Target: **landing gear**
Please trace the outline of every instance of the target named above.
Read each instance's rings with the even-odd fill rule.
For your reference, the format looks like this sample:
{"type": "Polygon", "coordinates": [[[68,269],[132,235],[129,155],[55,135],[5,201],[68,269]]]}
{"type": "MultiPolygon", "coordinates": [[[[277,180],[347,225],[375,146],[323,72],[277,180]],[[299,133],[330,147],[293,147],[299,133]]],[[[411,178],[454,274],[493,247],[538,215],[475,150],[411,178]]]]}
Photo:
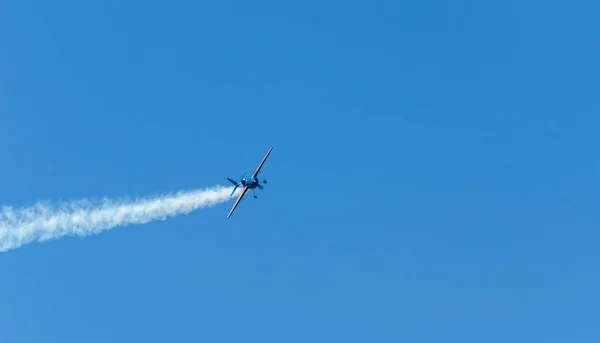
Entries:
{"type": "Polygon", "coordinates": [[[266,185],[267,181],[268,180],[263,180],[263,184],[264,182],[266,185]]]}

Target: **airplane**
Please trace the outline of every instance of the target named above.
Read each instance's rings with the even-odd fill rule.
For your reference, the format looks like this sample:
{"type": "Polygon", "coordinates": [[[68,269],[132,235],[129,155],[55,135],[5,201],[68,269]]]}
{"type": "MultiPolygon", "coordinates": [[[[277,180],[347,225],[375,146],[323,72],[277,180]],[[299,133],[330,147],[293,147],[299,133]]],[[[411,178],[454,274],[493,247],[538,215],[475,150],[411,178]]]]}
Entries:
{"type": "MultiPolygon", "coordinates": [[[[273,148],[270,148],[259,165],[250,178],[248,179],[245,178],[246,173],[244,173],[238,182],[235,181],[228,177],[227,176],[227,180],[229,181],[235,186],[230,196],[233,196],[238,187],[243,187],[243,190],[233,206],[227,217],[228,218],[230,217],[248,190],[252,190],[254,199],[256,199],[255,189],[258,188],[262,191],[263,187],[260,183],[260,180],[256,177],[260,172],[262,167],[270,154],[273,148]]],[[[263,183],[267,184],[267,180],[263,180],[263,183]]]]}

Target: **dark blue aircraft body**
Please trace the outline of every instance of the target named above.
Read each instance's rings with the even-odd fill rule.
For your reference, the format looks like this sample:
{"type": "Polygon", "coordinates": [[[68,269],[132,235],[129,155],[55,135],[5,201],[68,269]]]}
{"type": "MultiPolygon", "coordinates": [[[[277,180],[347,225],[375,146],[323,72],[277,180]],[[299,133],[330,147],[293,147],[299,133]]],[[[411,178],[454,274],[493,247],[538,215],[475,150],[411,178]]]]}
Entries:
{"type": "MultiPolygon", "coordinates": [[[[244,174],[240,179],[239,181],[235,181],[230,178],[226,178],[234,185],[235,185],[234,189],[231,194],[231,196],[233,195],[238,187],[246,187],[251,190],[258,188],[262,190],[263,186],[260,184],[260,180],[256,177],[250,179],[246,179],[244,174]]],[[[267,180],[263,180],[263,183],[267,183],[267,180]]]]}
{"type": "MultiPolygon", "coordinates": [[[[243,189],[242,193],[241,193],[227,217],[228,218],[230,217],[248,190],[252,190],[254,198],[258,198],[257,197],[254,191],[257,188],[261,190],[264,188],[260,183],[260,181],[257,176],[260,173],[261,169],[272,150],[272,148],[270,148],[261,162],[255,171],[250,178],[245,178],[245,172],[242,176],[239,181],[235,181],[227,176],[227,180],[231,182],[235,186],[231,194],[232,197],[238,187],[242,187],[243,189]]],[[[263,180],[263,183],[267,184],[267,180],[263,180]]]]}

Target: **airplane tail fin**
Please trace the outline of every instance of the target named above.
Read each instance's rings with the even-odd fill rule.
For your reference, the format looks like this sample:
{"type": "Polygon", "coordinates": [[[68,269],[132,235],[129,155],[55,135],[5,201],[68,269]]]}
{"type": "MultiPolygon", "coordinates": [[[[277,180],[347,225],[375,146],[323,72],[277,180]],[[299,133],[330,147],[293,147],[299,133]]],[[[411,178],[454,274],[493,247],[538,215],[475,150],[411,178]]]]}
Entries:
{"type": "Polygon", "coordinates": [[[238,182],[235,181],[228,177],[227,178],[228,182],[229,181],[235,186],[231,194],[229,195],[232,196],[233,196],[233,195],[237,189],[238,187],[238,182]]]}
{"type": "Polygon", "coordinates": [[[239,181],[237,182],[228,177],[227,178],[228,182],[229,181],[235,186],[230,196],[234,196],[233,195],[237,189],[244,178],[246,174],[245,172],[241,177],[239,181]]]}

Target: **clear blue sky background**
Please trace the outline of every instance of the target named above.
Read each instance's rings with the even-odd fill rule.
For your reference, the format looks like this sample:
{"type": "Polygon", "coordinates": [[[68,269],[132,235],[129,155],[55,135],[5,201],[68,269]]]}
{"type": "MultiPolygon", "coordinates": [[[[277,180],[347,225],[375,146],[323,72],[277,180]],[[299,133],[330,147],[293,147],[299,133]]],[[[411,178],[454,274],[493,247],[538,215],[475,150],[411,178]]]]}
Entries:
{"type": "Polygon", "coordinates": [[[216,185],[254,169],[270,145],[275,148],[263,172],[270,182],[257,201],[249,197],[230,220],[225,219],[232,202],[162,222],[126,227],[83,239],[70,237],[42,244],[34,243],[0,255],[0,342],[429,342],[599,342],[600,288],[598,240],[599,145],[599,4],[595,1],[366,1],[261,2],[10,0],[0,4],[0,204],[27,206],[38,200],[64,201],[86,197],[150,195],[216,185]]]}

